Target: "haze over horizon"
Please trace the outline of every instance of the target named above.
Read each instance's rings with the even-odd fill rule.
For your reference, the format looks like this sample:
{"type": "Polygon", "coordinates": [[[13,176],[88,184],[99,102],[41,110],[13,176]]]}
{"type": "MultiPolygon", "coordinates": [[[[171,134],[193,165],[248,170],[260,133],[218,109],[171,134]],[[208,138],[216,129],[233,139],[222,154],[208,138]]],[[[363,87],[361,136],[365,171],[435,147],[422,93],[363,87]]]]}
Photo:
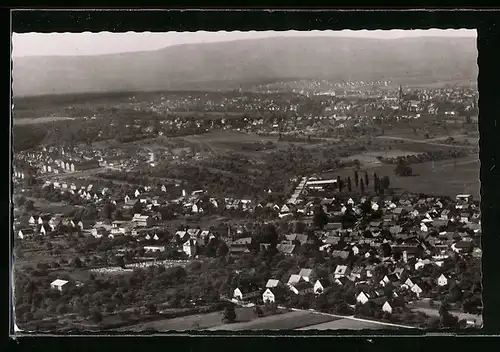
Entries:
{"type": "Polygon", "coordinates": [[[151,32],[138,33],[134,32],[117,33],[105,32],[93,33],[89,32],[75,33],[12,33],[12,58],[44,56],[91,56],[148,51],[153,51],[181,44],[213,43],[249,39],[254,39],[280,37],[339,37],[358,38],[391,39],[425,37],[476,37],[476,30],[462,29],[429,29],[427,30],[376,30],[372,31],[364,30],[320,31],[316,30],[310,31],[249,31],[245,32],[235,31],[228,32],[224,31],[212,32],[203,31],[191,32],[167,32],[163,33],[151,32]]]}

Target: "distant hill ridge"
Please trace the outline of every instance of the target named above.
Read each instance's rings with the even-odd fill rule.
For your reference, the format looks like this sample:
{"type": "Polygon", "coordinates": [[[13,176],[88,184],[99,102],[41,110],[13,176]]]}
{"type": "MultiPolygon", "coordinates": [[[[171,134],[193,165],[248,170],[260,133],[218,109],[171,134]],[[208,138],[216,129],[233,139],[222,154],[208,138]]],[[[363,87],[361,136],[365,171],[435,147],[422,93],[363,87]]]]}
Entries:
{"type": "Polygon", "coordinates": [[[14,96],[97,92],[210,89],[229,89],[281,80],[301,79],[356,80],[378,80],[383,79],[417,83],[433,83],[441,81],[477,80],[477,54],[475,38],[428,37],[397,39],[378,39],[335,37],[274,37],[261,39],[251,39],[212,43],[177,45],[154,51],[126,53],[92,56],[52,56],[15,58],[13,62],[14,96]]]}

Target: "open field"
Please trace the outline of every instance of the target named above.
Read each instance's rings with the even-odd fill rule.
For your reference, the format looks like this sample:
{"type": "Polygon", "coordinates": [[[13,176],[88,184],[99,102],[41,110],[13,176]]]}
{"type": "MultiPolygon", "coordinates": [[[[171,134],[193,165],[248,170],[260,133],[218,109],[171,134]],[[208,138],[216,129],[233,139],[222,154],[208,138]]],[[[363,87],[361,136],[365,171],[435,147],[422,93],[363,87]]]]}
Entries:
{"type": "MultiPolygon", "coordinates": [[[[143,323],[128,327],[119,329],[119,331],[130,331],[139,332],[148,329],[153,329],[161,332],[166,331],[199,330],[208,329],[222,324],[222,312],[213,312],[206,314],[199,314],[176,318],[143,323]]],[[[253,308],[245,308],[237,307],[236,309],[237,320],[243,322],[247,322],[257,318],[253,312],[253,308]]],[[[279,314],[276,316],[280,317],[284,314],[279,314]]]]}
{"type": "MultiPolygon", "coordinates": [[[[473,195],[474,198],[479,199],[480,186],[479,177],[479,161],[477,155],[456,160],[456,167],[453,160],[445,160],[441,161],[420,163],[411,165],[414,175],[405,177],[399,177],[394,174],[395,165],[383,164],[374,165],[366,164],[361,169],[362,173],[365,169],[371,176],[375,172],[381,177],[386,175],[390,177],[390,188],[405,190],[411,192],[454,197],[458,194],[467,193],[473,195]]],[[[343,177],[353,176],[354,168],[347,168],[333,174],[343,177]]],[[[325,174],[321,177],[327,177],[330,175],[325,174]]],[[[373,187],[371,182],[369,188],[373,187]]]]}
{"type": "Polygon", "coordinates": [[[264,317],[247,322],[228,324],[221,325],[208,329],[211,330],[228,330],[232,331],[241,330],[290,330],[323,323],[339,319],[334,317],[305,311],[293,311],[282,314],[264,317]]]}
{"type": "MultiPolygon", "coordinates": [[[[408,304],[408,307],[416,311],[419,311],[428,315],[431,316],[439,317],[439,308],[433,308],[429,307],[429,302],[425,299],[421,299],[423,300],[418,300],[408,304]]],[[[482,316],[458,311],[450,310],[451,314],[456,316],[460,319],[473,320],[477,321],[478,325],[482,325],[482,316]]]]}
{"type": "Polygon", "coordinates": [[[371,151],[359,154],[352,155],[343,159],[351,161],[354,160],[359,160],[361,164],[366,165],[381,165],[381,162],[377,159],[378,157],[389,158],[394,158],[421,154],[420,152],[416,152],[403,150],[391,149],[393,150],[375,151],[371,151]]]}
{"type": "Polygon", "coordinates": [[[26,196],[27,200],[31,200],[34,202],[34,206],[39,212],[55,214],[57,213],[64,214],[75,210],[75,207],[80,207],[78,206],[71,205],[61,202],[51,202],[44,199],[34,198],[26,196]]]}
{"type": "Polygon", "coordinates": [[[17,125],[40,124],[58,121],[69,120],[74,120],[74,118],[68,117],[40,117],[38,118],[14,118],[13,121],[13,125],[17,125]]]}
{"type": "Polygon", "coordinates": [[[346,329],[353,330],[376,329],[398,329],[397,327],[381,324],[383,323],[374,323],[364,320],[358,320],[343,318],[345,319],[340,319],[334,320],[327,322],[314,325],[307,326],[302,328],[298,328],[297,330],[339,330],[346,329]]]}

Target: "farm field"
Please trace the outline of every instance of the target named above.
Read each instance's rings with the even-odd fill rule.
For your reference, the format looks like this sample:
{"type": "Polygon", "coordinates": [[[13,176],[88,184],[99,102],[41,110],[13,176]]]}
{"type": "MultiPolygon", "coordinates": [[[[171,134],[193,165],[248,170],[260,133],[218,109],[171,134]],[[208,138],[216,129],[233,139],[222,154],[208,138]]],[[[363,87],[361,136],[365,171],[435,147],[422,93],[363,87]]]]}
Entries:
{"type": "Polygon", "coordinates": [[[246,322],[220,325],[211,328],[208,330],[228,330],[232,331],[241,330],[290,330],[323,323],[333,321],[339,319],[334,317],[305,311],[294,311],[277,315],[269,316],[246,322]]]}

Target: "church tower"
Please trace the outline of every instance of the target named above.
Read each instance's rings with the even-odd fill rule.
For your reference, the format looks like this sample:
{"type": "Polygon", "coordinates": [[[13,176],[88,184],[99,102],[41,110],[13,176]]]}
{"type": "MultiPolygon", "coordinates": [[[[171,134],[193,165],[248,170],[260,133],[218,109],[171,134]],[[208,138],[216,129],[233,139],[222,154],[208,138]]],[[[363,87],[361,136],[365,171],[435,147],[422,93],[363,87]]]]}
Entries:
{"type": "Polygon", "coordinates": [[[403,98],[403,90],[401,85],[399,85],[398,96],[398,101],[401,105],[403,98]]]}

